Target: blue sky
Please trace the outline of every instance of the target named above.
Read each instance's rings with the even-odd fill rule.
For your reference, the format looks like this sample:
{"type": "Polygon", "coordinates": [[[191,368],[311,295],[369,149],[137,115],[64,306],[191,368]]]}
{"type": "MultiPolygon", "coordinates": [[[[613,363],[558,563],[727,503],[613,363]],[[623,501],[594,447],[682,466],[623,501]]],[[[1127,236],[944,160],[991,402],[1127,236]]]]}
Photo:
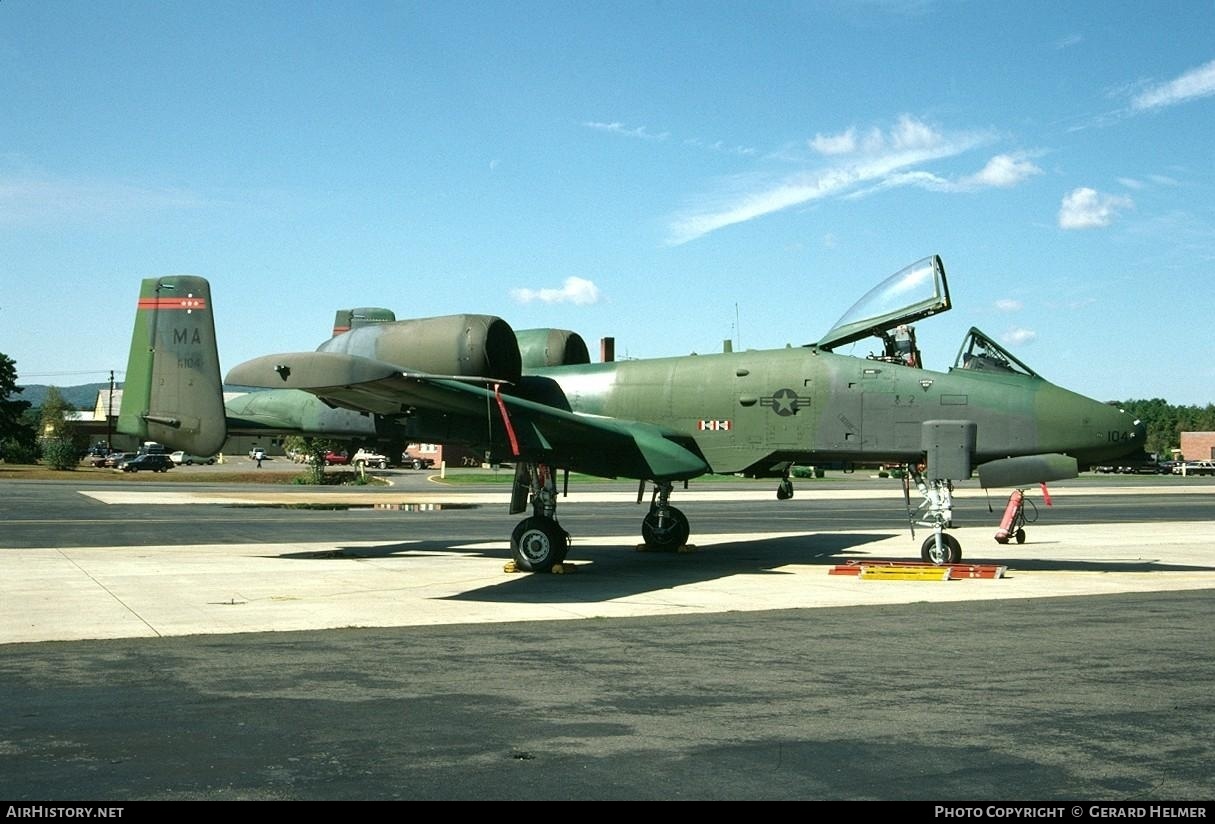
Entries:
{"type": "Polygon", "coordinates": [[[814,342],[876,281],[929,253],[943,256],[955,309],[918,325],[927,367],[945,369],[970,325],[980,326],[1047,378],[1097,399],[1163,397],[1176,404],[1215,402],[1215,2],[965,2],[961,0],[805,0],[798,2],[474,3],[126,2],[0,1],[0,351],[16,359],[22,383],[83,384],[124,368],[140,278],[180,272],[211,279],[223,368],[268,352],[311,350],[326,337],[338,307],[386,306],[403,318],[476,311],[500,315],[517,328],[552,326],[578,330],[590,344],[614,334],[621,358],[719,351],[727,337],[746,349],[814,342]]]}

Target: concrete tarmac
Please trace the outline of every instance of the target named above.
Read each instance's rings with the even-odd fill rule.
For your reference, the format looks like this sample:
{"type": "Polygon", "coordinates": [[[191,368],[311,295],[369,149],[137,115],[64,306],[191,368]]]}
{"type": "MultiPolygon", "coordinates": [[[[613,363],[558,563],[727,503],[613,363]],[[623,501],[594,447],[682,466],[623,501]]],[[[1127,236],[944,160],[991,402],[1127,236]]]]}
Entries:
{"type": "MultiPolygon", "coordinates": [[[[957,533],[970,560],[998,560],[1011,566],[1005,580],[874,582],[826,574],[834,563],[869,557],[914,558],[919,547],[894,520],[872,517],[864,496],[818,494],[792,511],[775,502],[686,499],[698,552],[664,555],[635,552],[638,507],[612,501],[562,503],[562,522],[575,534],[573,575],[505,575],[504,519],[498,505],[436,510],[288,510],[231,503],[114,502],[107,491],[56,484],[0,485],[0,513],[15,524],[0,539],[0,796],[12,799],[261,798],[535,798],[1208,799],[1215,795],[1211,757],[1215,559],[1210,542],[1210,491],[1061,494],[1022,546],[994,544],[994,517],[983,512],[957,533]],[[1102,523],[1068,523],[1082,497],[1098,510],[1117,499],[1142,514],[1102,523]],[[56,544],[56,531],[81,537],[56,544]]],[[[180,495],[156,484],[140,494],[180,495]]],[[[242,487],[224,495],[266,494],[242,487]]]]}

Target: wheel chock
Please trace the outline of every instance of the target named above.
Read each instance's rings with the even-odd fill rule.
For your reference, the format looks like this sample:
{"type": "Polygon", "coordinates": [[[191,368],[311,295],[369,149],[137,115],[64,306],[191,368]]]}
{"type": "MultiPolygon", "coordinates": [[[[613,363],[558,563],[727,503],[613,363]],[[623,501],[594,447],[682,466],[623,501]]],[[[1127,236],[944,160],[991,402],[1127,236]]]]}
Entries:
{"type": "MultiPolygon", "coordinates": [[[[577,565],[566,562],[555,564],[549,571],[553,574],[572,574],[578,570],[577,565]]],[[[526,572],[524,570],[520,570],[514,560],[510,560],[504,564],[503,572],[509,574],[526,572]]]]}

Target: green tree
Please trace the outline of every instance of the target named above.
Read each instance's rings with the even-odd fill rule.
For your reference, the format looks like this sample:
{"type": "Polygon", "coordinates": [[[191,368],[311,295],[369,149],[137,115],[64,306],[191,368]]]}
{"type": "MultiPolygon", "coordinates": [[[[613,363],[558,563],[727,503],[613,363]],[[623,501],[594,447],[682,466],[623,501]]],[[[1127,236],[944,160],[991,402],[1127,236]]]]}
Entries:
{"type": "Polygon", "coordinates": [[[337,449],[338,443],[330,439],[316,437],[288,436],[283,442],[285,450],[292,453],[303,453],[307,456],[308,475],[297,482],[318,485],[326,484],[325,465],[324,458],[327,452],[337,449]]]}
{"type": "Polygon", "coordinates": [[[1162,398],[1131,400],[1114,403],[1143,422],[1147,429],[1146,451],[1156,453],[1163,459],[1171,458],[1171,450],[1179,447],[1181,431],[1215,431],[1215,404],[1208,404],[1204,407],[1171,405],[1162,398]]]}
{"type": "Polygon", "coordinates": [[[40,437],[42,445],[42,458],[45,463],[58,470],[74,470],[78,464],[82,450],[81,438],[70,414],[76,410],[69,406],[57,388],[52,386],[48,390],[40,411],[40,437]]]}
{"type": "Polygon", "coordinates": [[[17,376],[15,361],[0,352],[0,458],[14,462],[31,462],[36,456],[35,429],[26,421],[26,414],[30,406],[29,402],[14,397],[23,391],[16,383],[17,376]]]}

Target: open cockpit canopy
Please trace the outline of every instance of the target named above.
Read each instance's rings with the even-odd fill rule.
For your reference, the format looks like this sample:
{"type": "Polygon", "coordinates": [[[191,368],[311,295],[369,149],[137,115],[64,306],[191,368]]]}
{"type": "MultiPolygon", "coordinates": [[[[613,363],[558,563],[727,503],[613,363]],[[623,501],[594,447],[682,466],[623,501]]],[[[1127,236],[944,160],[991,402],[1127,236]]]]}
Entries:
{"type": "Polygon", "coordinates": [[[901,325],[948,310],[951,306],[945,272],[940,257],[933,255],[904,268],[879,284],[852,306],[816,344],[819,349],[830,351],[837,347],[869,337],[886,338],[892,330],[901,325]]]}

